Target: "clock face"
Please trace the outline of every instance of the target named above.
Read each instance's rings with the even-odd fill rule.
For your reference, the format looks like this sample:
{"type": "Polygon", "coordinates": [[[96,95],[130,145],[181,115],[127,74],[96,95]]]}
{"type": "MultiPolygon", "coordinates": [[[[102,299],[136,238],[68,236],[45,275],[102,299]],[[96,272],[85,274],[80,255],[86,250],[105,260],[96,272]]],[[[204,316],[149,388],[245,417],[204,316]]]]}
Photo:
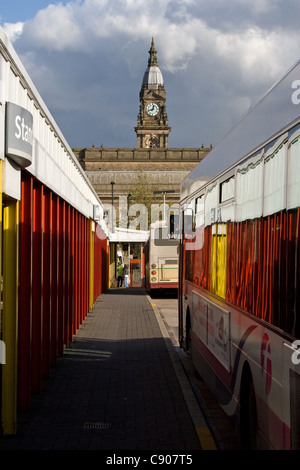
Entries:
{"type": "Polygon", "coordinates": [[[147,108],[147,112],[150,116],[154,116],[158,114],[159,110],[159,109],[158,105],[154,103],[150,103],[149,105],[148,103],[146,110],[147,108]]]}

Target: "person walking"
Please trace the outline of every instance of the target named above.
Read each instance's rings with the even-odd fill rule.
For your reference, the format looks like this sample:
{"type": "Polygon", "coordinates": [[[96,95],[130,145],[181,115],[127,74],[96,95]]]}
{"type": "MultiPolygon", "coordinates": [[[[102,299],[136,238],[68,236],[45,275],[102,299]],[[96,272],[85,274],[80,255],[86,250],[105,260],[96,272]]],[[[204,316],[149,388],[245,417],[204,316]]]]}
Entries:
{"type": "Polygon", "coordinates": [[[123,270],[124,278],[124,286],[125,288],[129,287],[129,278],[128,265],[124,265],[124,272],[123,270]]]}
{"type": "Polygon", "coordinates": [[[123,279],[123,273],[124,269],[122,264],[120,264],[117,268],[117,274],[118,278],[117,283],[117,287],[122,287],[123,279]]]}

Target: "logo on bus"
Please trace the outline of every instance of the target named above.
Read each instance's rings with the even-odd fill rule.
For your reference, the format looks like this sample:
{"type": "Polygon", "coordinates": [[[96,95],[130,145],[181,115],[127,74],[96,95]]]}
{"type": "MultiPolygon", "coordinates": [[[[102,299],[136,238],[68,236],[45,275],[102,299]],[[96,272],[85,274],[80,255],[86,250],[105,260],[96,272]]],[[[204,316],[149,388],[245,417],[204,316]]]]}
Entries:
{"type": "Polygon", "coordinates": [[[266,332],[263,336],[261,346],[261,365],[262,375],[265,376],[265,391],[267,395],[270,393],[272,380],[272,368],[271,353],[271,349],[270,340],[266,332]]]}

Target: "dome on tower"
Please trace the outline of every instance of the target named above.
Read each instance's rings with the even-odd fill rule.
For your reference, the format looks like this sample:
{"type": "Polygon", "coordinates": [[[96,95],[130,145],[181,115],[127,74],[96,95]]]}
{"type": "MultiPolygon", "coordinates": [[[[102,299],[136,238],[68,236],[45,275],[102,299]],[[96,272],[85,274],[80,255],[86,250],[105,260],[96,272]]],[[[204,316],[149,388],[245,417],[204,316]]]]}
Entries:
{"type": "Polygon", "coordinates": [[[151,88],[161,86],[165,85],[164,84],[163,77],[159,67],[158,66],[157,55],[156,57],[157,52],[154,45],[154,40],[152,37],[152,40],[151,47],[149,51],[149,55],[148,66],[144,74],[143,81],[143,85],[147,86],[146,87],[150,86],[151,88]]]}
{"type": "Polygon", "coordinates": [[[164,83],[162,74],[158,66],[148,66],[144,74],[143,80],[143,84],[148,85],[163,85],[164,83]]]}

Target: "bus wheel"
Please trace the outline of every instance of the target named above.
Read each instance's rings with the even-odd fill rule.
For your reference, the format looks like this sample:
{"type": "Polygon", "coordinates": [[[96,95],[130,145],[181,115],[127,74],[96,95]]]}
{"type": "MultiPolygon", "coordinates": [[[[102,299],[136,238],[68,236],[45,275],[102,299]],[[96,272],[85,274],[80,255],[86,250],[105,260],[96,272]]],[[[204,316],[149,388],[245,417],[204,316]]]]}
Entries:
{"type": "Polygon", "coordinates": [[[244,378],[241,393],[241,437],[242,443],[247,449],[251,449],[253,450],[258,449],[258,425],[257,410],[255,392],[252,377],[250,371],[246,375],[248,376],[244,378]]]}
{"type": "Polygon", "coordinates": [[[253,382],[252,380],[251,383],[249,393],[249,445],[251,449],[258,449],[258,422],[257,413],[256,400],[253,382]]]}
{"type": "Polygon", "coordinates": [[[191,328],[190,317],[189,313],[187,313],[186,320],[186,331],[185,342],[185,346],[184,348],[185,352],[190,354],[191,352],[191,337],[190,339],[191,333],[191,328]]]}

